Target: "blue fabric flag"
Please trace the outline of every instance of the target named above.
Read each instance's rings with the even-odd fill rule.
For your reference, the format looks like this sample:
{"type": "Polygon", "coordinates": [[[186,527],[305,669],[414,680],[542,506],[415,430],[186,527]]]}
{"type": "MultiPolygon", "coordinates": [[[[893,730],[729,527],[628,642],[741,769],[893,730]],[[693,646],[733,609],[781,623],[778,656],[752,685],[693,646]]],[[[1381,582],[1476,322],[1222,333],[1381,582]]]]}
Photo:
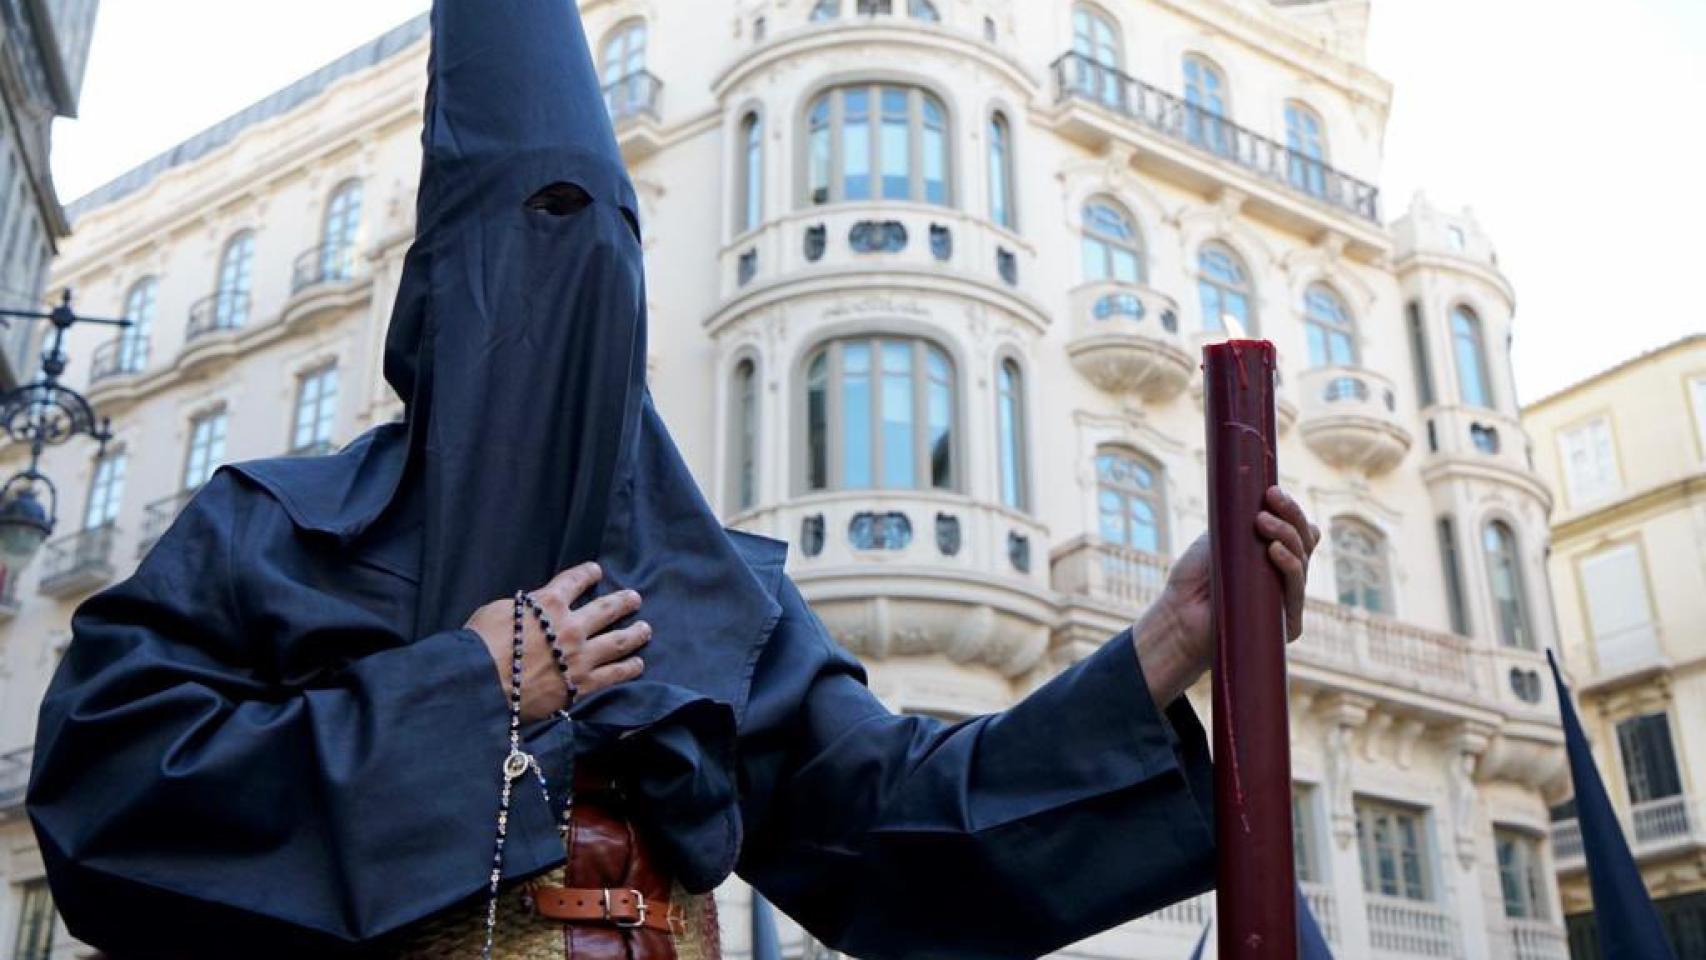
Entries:
{"type": "MultiPolygon", "coordinates": [[[[1299,889],[1298,894],[1299,939],[1300,943],[1299,960],[1333,960],[1325,938],[1310,908],[1299,889]]],[[[1213,926],[1213,920],[1205,926],[1189,960],[1202,960],[1209,937],[1209,933],[1213,926]]]]}
{"type": "Polygon", "coordinates": [[[1600,777],[1585,736],[1552,652],[1548,649],[1547,656],[1556,687],[1581,836],[1592,893],[1600,951],[1603,960],[1675,960],[1675,954],[1665,936],[1660,920],[1644,885],[1600,777]]]}
{"type": "Polygon", "coordinates": [[[782,960],[782,954],[773,911],[768,901],[754,889],[752,896],[751,911],[751,928],[752,960],[782,960]]]}

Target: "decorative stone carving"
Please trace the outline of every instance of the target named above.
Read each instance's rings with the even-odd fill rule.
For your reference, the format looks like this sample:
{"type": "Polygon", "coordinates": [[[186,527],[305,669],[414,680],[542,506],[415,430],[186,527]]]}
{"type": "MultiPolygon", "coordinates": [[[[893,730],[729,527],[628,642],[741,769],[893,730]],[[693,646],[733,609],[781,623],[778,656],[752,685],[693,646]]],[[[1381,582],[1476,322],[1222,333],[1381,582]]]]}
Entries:
{"type": "Polygon", "coordinates": [[[908,241],[907,229],[902,222],[892,221],[861,221],[850,227],[849,240],[851,248],[857,253],[896,253],[905,249],[908,241]]]}
{"type": "Polygon", "coordinates": [[[904,513],[896,512],[879,513],[861,512],[854,515],[849,522],[848,536],[852,548],[860,550],[902,550],[911,544],[913,533],[910,520],[904,513]]]}
{"type": "Polygon", "coordinates": [[[930,244],[932,255],[939,261],[947,261],[952,257],[953,243],[952,232],[947,225],[931,223],[930,228],[930,244]]]}
{"type": "Polygon", "coordinates": [[[1476,858],[1476,836],[1479,819],[1479,792],[1476,787],[1476,770],[1480,759],[1489,746],[1491,731],[1477,724],[1464,724],[1458,728],[1451,744],[1452,752],[1448,760],[1448,774],[1453,822],[1454,846],[1460,866],[1466,870],[1474,865],[1476,858]]]}
{"type": "Polygon", "coordinates": [[[807,262],[816,262],[821,259],[825,252],[827,240],[827,229],[825,224],[819,223],[808,227],[805,231],[803,241],[803,252],[807,262]]]}
{"type": "Polygon", "coordinates": [[[1326,731],[1326,792],[1330,825],[1334,839],[1341,848],[1345,848],[1355,839],[1356,825],[1353,784],[1355,761],[1353,747],[1356,729],[1366,720],[1373,705],[1373,700],[1348,694],[1339,694],[1325,699],[1320,711],[1326,731]]]}
{"type": "Polygon", "coordinates": [[[825,519],[821,513],[807,516],[802,520],[801,543],[802,552],[808,557],[815,557],[821,554],[825,543],[825,519]]]}
{"type": "Polygon", "coordinates": [[[935,522],[936,543],[942,555],[952,557],[958,554],[962,545],[961,525],[958,517],[945,513],[938,513],[935,522]]]}

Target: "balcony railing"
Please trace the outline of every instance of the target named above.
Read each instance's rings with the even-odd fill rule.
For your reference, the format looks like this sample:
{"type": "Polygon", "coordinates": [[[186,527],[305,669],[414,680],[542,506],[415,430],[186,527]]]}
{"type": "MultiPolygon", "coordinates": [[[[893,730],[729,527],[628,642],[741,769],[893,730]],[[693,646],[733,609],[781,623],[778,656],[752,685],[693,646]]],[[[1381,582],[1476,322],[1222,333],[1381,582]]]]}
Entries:
{"type": "MultiPolygon", "coordinates": [[[[1680,794],[1634,805],[1621,819],[1623,832],[1637,858],[1667,851],[1686,845],[1706,846],[1706,810],[1692,795],[1680,794]]],[[[1578,820],[1570,819],[1554,822],[1551,827],[1554,855],[1560,867],[1580,867],[1584,861],[1583,844],[1578,820]]]]}
{"type": "Polygon", "coordinates": [[[618,125],[643,115],[649,116],[655,120],[659,119],[658,100],[662,85],[656,76],[647,71],[642,70],[613,81],[602,88],[612,123],[618,125]]]}
{"type": "Polygon", "coordinates": [[[113,545],[116,538],[116,528],[109,523],[101,526],[83,530],[48,544],[45,549],[39,588],[43,594],[55,596],[87,589],[106,583],[115,574],[111,559],[113,545]]]}
{"type": "Polygon", "coordinates": [[[313,457],[329,455],[337,449],[331,440],[316,440],[302,446],[292,448],[286,452],[286,456],[293,457],[313,457]]]}
{"type": "Polygon", "coordinates": [[[145,507],[141,538],[138,550],[139,555],[145,554],[152,546],[171,526],[179,514],[197,492],[194,488],[185,490],[149,504],[145,507]]]}
{"type": "Polygon", "coordinates": [[[1105,107],[1174,140],[1238,166],[1263,179],[1282,185],[1292,192],[1329,205],[1375,224],[1380,223],[1378,188],[1346,174],[1325,163],[1250,130],[1078,52],[1068,52],[1053,63],[1059,100],[1080,99],[1105,107]]]}
{"type": "Polygon", "coordinates": [[[1557,926],[1547,921],[1511,918],[1507,920],[1512,960],[1569,960],[1570,955],[1565,932],[1557,926]]]}
{"type": "Polygon", "coordinates": [[[347,243],[320,244],[299,255],[293,263],[291,288],[293,295],[318,286],[348,282],[355,278],[357,265],[356,253],[353,245],[347,243]]]}
{"type": "Polygon", "coordinates": [[[32,762],[33,748],[23,747],[0,755],[0,822],[21,814],[32,762]]]}
{"type": "Polygon", "coordinates": [[[239,291],[224,291],[205,298],[192,305],[186,335],[186,342],[191,342],[213,333],[239,329],[248,321],[251,307],[250,293],[239,291]]]}
{"type": "Polygon", "coordinates": [[[149,357],[149,343],[146,338],[127,332],[97,348],[92,356],[90,380],[91,385],[119,377],[139,373],[146,367],[149,357]]]}
{"type": "Polygon", "coordinates": [[[1324,883],[1300,883],[1302,894],[1326,939],[1330,942],[1337,942],[1339,937],[1336,899],[1331,888],[1324,883]]]}
{"type": "Polygon", "coordinates": [[[1371,894],[1366,894],[1370,946],[1379,951],[1409,957],[1455,958],[1459,955],[1456,923],[1445,907],[1432,903],[1371,894]]]}

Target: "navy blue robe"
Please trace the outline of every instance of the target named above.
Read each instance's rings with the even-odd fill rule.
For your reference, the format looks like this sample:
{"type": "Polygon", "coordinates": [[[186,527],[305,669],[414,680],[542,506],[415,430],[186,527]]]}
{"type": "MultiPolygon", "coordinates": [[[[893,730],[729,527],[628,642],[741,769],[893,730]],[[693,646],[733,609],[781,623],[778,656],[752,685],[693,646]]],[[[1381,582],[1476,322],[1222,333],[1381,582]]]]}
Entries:
{"type": "MultiPolygon", "coordinates": [[[[93,598],[77,613],[74,641],[45,701],[29,804],[61,912],[74,935],[123,956],[227,956],[235,943],[249,956],[339,955],[482,890],[508,713],[492,662],[481,640],[462,628],[414,635],[419,527],[386,522],[350,549],[331,538],[301,531],[275,498],[240,468],[220,472],[129,580],[93,598]]],[[[1204,735],[1183,699],[1163,715],[1151,702],[1127,633],[1005,712],[956,724],[887,712],[867,689],[859,663],[832,641],[782,572],[782,544],[731,533],[753,573],[773,589],[782,613],[762,644],[732,752],[688,760],[650,744],[583,735],[582,749],[605,751],[652,796],[668,797],[671,782],[732,773],[739,785],[740,873],[823,941],[861,957],[1030,957],[1208,888],[1212,880],[1211,780],[1204,735]]],[[[560,863],[564,854],[541,798],[519,793],[506,874],[520,878],[560,863]]],[[[717,849],[694,844],[704,819],[681,820],[662,802],[642,814],[642,826],[695,875],[718,877],[717,849]]],[[[559,779],[565,725],[558,720],[530,730],[529,743],[559,779]]],[[[383,427],[330,461],[355,459],[399,427],[383,427]]]]}

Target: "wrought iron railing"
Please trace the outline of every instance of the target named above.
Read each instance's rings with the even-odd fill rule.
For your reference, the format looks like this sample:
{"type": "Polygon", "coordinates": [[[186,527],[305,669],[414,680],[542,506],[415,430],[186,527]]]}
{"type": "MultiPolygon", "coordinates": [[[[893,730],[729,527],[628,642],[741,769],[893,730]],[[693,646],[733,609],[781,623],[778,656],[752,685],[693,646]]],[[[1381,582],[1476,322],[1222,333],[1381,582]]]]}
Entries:
{"type": "Polygon", "coordinates": [[[91,385],[118,377],[139,373],[146,367],[149,357],[149,341],[128,331],[115,339],[97,348],[92,355],[90,381],[91,385]]]}
{"type": "Polygon", "coordinates": [[[149,504],[145,508],[138,554],[145,554],[152,546],[171,526],[179,514],[197,492],[195,488],[184,490],[149,504]]]}
{"type": "Polygon", "coordinates": [[[292,272],[292,294],[298,293],[316,286],[346,282],[355,278],[357,263],[355,248],[352,244],[345,243],[319,244],[299,255],[294,262],[292,272]]]}
{"type": "Polygon", "coordinates": [[[86,576],[112,572],[111,558],[113,545],[116,538],[116,528],[110,523],[80,531],[48,544],[44,551],[40,583],[42,591],[50,593],[70,581],[86,576]]]}
{"type": "Polygon", "coordinates": [[[248,322],[251,306],[251,297],[247,291],[222,291],[198,301],[191,307],[188,326],[186,332],[186,343],[213,333],[238,329],[248,322]]]}
{"type": "Polygon", "coordinates": [[[1068,52],[1052,63],[1059,100],[1081,99],[1109,109],[1163,135],[1246,170],[1264,179],[1283,186],[1292,192],[1326,204],[1373,223],[1380,223],[1378,188],[1345,173],[1316,158],[1271,139],[1078,52],[1068,52]]]}
{"type": "Polygon", "coordinates": [[[603,89],[606,105],[613,123],[620,124],[643,114],[659,120],[658,101],[662,85],[659,79],[648,71],[642,70],[627,75],[607,84],[603,89]]]}

